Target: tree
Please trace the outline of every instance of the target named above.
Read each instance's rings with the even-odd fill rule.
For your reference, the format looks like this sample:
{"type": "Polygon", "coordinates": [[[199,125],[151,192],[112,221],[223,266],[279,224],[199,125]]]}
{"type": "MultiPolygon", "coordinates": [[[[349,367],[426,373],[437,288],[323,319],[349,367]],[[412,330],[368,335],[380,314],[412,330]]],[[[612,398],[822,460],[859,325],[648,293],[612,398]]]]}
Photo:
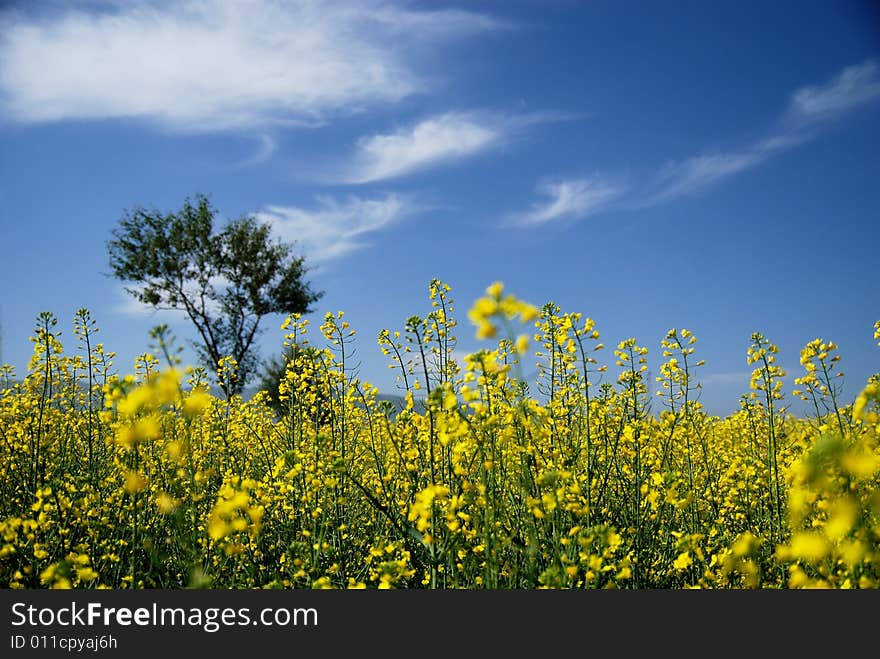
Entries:
{"type": "Polygon", "coordinates": [[[200,340],[191,342],[200,358],[212,372],[223,357],[231,357],[238,365],[237,377],[229,384],[222,385],[226,394],[239,393],[259,365],[253,347],[263,318],[270,313],[307,313],[324,292],[314,292],[305,280],[304,257],[293,255],[292,245],[272,239],[270,226],[249,215],[231,221],[215,232],[215,211],[206,195],[197,195],[194,200],[187,198],[180,212],[165,214],[138,207],[124,214],[107,244],[111,269],[115,277],[130,284],[125,290],[139,301],[155,308],[183,310],[197,330],[200,340]]]}
{"type": "Polygon", "coordinates": [[[264,362],[262,370],[259,375],[258,388],[267,392],[268,400],[268,406],[280,417],[284,415],[285,407],[281,399],[280,385],[285,376],[288,363],[294,359],[294,348],[286,348],[280,356],[271,356],[264,362]]]}

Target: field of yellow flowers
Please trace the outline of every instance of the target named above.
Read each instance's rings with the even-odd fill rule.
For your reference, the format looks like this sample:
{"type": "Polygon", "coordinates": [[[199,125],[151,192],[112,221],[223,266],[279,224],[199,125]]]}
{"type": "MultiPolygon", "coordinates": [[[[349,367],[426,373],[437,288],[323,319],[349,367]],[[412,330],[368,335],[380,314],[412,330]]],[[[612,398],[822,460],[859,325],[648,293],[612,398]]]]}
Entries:
{"type": "MultiPolygon", "coordinates": [[[[380,331],[377,341],[407,394],[402,412],[377,397],[378,389],[354,376],[350,364],[354,332],[341,313],[327,315],[317,333],[297,314],[284,322],[285,344],[298,348],[281,385],[282,414],[275,413],[263,391],[250,400],[214,395],[205,370],[182,367],[166,328],[154,329],[155,351],[138,356],[131,375],[118,375],[87,309],[75,314],[75,349],[64,352],[52,313],[39,316],[29,370],[19,382],[9,365],[0,370],[0,585],[6,588],[407,588],[463,589],[584,588],[877,588],[880,583],[880,380],[874,375],[854,402],[840,401],[837,345],[819,338],[803,348],[796,392],[784,392],[776,346],[756,332],[745,358],[754,370],[750,390],[728,418],[709,416],[699,404],[699,361],[695,337],[686,329],[670,330],[657,346],[665,361],[654,378],[647,375],[647,347],[630,338],[605,352],[593,320],[550,303],[538,308],[517,299],[496,282],[467,312],[479,336],[495,346],[457,360],[454,305],[449,285],[435,279],[429,286],[430,312],[409,318],[399,331],[380,331]],[[783,406],[786,395],[803,398],[815,413],[797,419],[783,406]],[[522,360],[540,360],[536,382],[524,381],[522,360]]],[[[234,378],[236,365],[225,359],[215,377],[234,378]]]]}

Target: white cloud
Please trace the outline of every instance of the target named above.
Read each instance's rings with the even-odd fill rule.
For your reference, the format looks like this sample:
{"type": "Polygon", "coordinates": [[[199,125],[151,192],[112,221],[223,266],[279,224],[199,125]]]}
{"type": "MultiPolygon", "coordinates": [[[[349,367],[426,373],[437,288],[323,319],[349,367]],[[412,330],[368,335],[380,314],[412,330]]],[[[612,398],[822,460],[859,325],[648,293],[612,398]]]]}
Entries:
{"type": "Polygon", "coordinates": [[[841,72],[825,85],[809,86],[796,90],[792,96],[790,112],[796,117],[808,121],[817,121],[835,117],[870,101],[880,98],[880,81],[877,63],[871,59],[860,64],[844,68],[841,72]]]}
{"type": "Polygon", "coordinates": [[[808,128],[820,121],[836,117],[872,100],[880,98],[880,81],[876,65],[872,60],[861,64],[845,68],[826,85],[802,87],[793,93],[788,115],[773,135],[739,151],[702,155],[666,164],[655,181],[654,190],[640,205],[649,206],[700,191],[723,180],[759,165],[776,154],[803,144],[813,137],[808,128]]]}
{"type": "Polygon", "coordinates": [[[641,201],[636,203],[637,207],[651,206],[691,194],[695,194],[736,175],[759,165],[779,153],[801,145],[811,137],[805,133],[796,131],[781,131],[744,149],[737,151],[710,153],[692,157],[679,161],[671,161],[663,166],[641,201]]]}
{"type": "Polygon", "coordinates": [[[119,286],[117,293],[119,299],[118,303],[114,306],[114,311],[123,315],[137,318],[160,317],[170,320],[180,318],[180,312],[172,310],[157,310],[153,307],[136,299],[127,292],[124,286],[119,286]]]}
{"type": "Polygon", "coordinates": [[[277,150],[277,144],[271,136],[266,134],[259,135],[259,144],[257,150],[241,164],[255,164],[266,160],[271,157],[273,153],[277,150]]]}
{"type": "Polygon", "coordinates": [[[426,119],[411,127],[389,134],[379,134],[361,138],[358,142],[354,167],[340,178],[346,183],[364,183],[397,177],[443,162],[451,161],[475,154],[492,146],[501,138],[503,130],[486,119],[480,119],[472,115],[460,113],[448,113],[426,119]]]}
{"type": "Polygon", "coordinates": [[[547,201],[533,205],[530,211],[515,216],[516,222],[522,225],[539,225],[561,218],[582,218],[604,208],[622,192],[621,188],[600,179],[572,179],[543,184],[538,187],[539,192],[549,197],[547,201]]]}
{"type": "MultiPolygon", "coordinates": [[[[152,317],[162,321],[171,323],[185,318],[185,311],[182,307],[174,309],[170,308],[157,308],[140,301],[127,292],[126,288],[136,289],[141,288],[133,282],[128,285],[119,285],[117,295],[123,298],[115,307],[115,311],[121,314],[137,318],[143,318],[152,317]]],[[[227,288],[233,283],[224,277],[218,275],[210,278],[209,284],[219,291],[227,288]]],[[[199,299],[199,287],[195,282],[189,281],[184,283],[184,291],[191,300],[199,299]]],[[[215,301],[207,300],[205,310],[210,314],[217,315],[222,313],[222,308],[215,301]]]]}
{"type": "Polygon", "coordinates": [[[759,164],[766,158],[769,152],[759,149],[740,152],[705,155],[689,158],[681,162],[669,162],[661,171],[658,177],[661,190],[649,198],[647,204],[651,205],[689,194],[695,193],[709,186],[759,164]]]}
{"type": "Polygon", "coordinates": [[[0,111],[10,120],[26,123],[81,119],[132,118],[153,120],[165,126],[186,131],[212,131],[319,122],[334,113],[355,111],[375,104],[392,103],[426,88],[426,83],[411,67],[425,46],[495,28],[501,24],[488,17],[461,10],[418,11],[376,1],[321,3],[308,0],[186,0],[178,2],[155,0],[151,2],[103,4],[103,11],[74,8],[59,14],[7,12],[0,17],[0,111]]]}
{"type": "MultiPolygon", "coordinates": [[[[703,154],[669,162],[643,184],[629,187],[632,191],[628,199],[615,202],[616,208],[637,209],[655,206],[688,195],[695,194],[760,165],[772,157],[806,143],[815,137],[817,125],[822,121],[839,116],[861,105],[880,98],[880,78],[876,62],[870,60],[861,64],[845,68],[827,84],[800,88],[793,93],[788,113],[780,118],[775,130],[766,137],[738,149],[703,154]]],[[[605,209],[625,191],[598,178],[564,180],[543,185],[538,190],[549,198],[546,202],[534,205],[530,211],[513,217],[521,225],[539,225],[560,218],[579,218],[605,209]]]]}
{"type": "Polygon", "coordinates": [[[318,208],[309,210],[290,206],[269,206],[263,211],[255,214],[257,218],[270,223],[274,232],[286,241],[295,241],[309,262],[318,263],[329,261],[368,246],[361,238],[366,234],[375,232],[413,212],[413,206],[397,195],[389,194],[385,198],[372,200],[352,197],[341,203],[331,197],[318,197],[318,208]]]}

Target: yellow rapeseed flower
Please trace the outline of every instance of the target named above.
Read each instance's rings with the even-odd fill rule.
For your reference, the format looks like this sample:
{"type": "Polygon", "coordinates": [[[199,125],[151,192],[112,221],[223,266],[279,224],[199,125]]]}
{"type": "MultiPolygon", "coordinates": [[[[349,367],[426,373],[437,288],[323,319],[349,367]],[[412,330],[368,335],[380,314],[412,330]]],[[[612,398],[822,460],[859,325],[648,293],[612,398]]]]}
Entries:
{"type": "Polygon", "coordinates": [[[809,562],[816,562],[822,560],[828,555],[830,548],[829,544],[823,535],[817,532],[800,532],[793,535],[788,547],[788,551],[793,558],[799,559],[809,562]]]}
{"type": "Polygon", "coordinates": [[[693,560],[691,556],[689,551],[685,551],[678,556],[673,563],[674,568],[679,571],[684,571],[693,564],[693,560]]]}

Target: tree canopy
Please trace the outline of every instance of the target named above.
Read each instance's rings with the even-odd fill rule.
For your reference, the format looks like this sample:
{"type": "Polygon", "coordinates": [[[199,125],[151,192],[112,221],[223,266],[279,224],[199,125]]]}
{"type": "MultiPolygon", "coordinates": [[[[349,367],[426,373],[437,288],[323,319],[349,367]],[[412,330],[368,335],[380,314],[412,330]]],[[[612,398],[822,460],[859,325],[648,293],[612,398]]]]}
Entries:
{"type": "Polygon", "coordinates": [[[273,239],[270,225],[252,216],[243,216],[215,229],[215,211],[207,196],[199,194],[193,199],[187,198],[179,211],[166,214],[138,207],[124,213],[107,244],[113,276],[127,283],[126,291],[139,301],[158,309],[176,309],[184,311],[198,332],[199,340],[192,342],[200,358],[212,372],[223,357],[231,357],[238,365],[237,376],[230,385],[223,385],[227,394],[239,393],[256,371],[259,361],[254,351],[254,342],[260,331],[261,320],[268,314],[307,313],[324,292],[315,292],[305,279],[306,269],[303,256],[294,253],[292,244],[273,239]]]}

